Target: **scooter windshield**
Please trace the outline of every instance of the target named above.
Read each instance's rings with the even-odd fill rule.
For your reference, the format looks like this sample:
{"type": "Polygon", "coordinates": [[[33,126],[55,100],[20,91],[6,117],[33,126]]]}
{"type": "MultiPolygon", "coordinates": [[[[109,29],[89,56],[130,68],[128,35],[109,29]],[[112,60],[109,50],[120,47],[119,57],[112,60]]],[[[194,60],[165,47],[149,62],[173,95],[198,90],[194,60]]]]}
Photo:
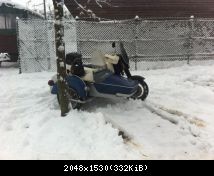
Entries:
{"type": "Polygon", "coordinates": [[[94,65],[102,67],[106,65],[105,61],[105,57],[103,53],[99,50],[95,50],[92,54],[92,57],[90,61],[91,64],[94,65]]]}
{"type": "Polygon", "coordinates": [[[127,53],[124,47],[124,45],[121,41],[120,43],[120,49],[123,61],[128,67],[129,65],[129,58],[127,53]]]}

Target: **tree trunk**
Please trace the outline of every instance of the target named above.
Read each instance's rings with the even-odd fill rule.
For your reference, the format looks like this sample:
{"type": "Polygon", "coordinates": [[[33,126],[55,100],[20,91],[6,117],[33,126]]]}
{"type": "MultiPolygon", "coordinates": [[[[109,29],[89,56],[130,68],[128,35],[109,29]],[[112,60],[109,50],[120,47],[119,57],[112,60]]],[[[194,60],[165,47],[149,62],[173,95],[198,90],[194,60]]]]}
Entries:
{"type": "Polygon", "coordinates": [[[63,14],[63,10],[64,0],[53,0],[54,9],[55,19],[55,36],[56,50],[57,62],[57,82],[59,98],[60,105],[61,111],[61,116],[66,116],[66,115],[69,111],[69,102],[67,94],[68,94],[67,88],[67,84],[65,80],[67,73],[66,73],[65,54],[65,46],[63,38],[64,36],[63,14]]]}

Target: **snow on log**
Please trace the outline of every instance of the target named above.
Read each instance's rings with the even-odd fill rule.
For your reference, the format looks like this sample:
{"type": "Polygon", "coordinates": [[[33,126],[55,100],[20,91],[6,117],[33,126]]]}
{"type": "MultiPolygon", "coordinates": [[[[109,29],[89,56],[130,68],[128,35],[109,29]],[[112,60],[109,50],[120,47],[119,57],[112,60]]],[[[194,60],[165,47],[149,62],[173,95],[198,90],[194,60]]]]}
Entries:
{"type": "Polygon", "coordinates": [[[59,45],[58,51],[60,52],[64,52],[65,48],[62,44],[60,47],[59,45]]]}
{"type": "Polygon", "coordinates": [[[41,14],[29,9],[30,8],[27,8],[19,4],[12,2],[8,0],[2,0],[4,1],[0,1],[0,7],[3,6],[7,6],[5,7],[12,8],[22,10],[28,11],[29,12],[34,15],[39,16],[42,18],[44,18],[43,14],[42,16],[41,14]]]}

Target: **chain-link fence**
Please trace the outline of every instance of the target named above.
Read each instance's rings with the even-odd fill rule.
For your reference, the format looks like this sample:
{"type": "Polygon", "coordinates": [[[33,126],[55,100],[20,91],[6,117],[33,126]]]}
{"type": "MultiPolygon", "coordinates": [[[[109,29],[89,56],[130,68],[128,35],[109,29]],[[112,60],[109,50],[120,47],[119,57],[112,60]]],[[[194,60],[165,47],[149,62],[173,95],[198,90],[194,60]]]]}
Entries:
{"type": "MultiPolygon", "coordinates": [[[[90,62],[90,59],[94,50],[100,50],[104,53],[110,53],[115,52],[111,45],[115,41],[117,45],[120,41],[124,42],[125,48],[130,58],[131,70],[137,70],[159,68],[172,66],[177,66],[185,63],[193,63],[198,61],[207,62],[211,60],[214,61],[213,57],[214,53],[214,19],[199,19],[171,20],[144,20],[122,21],[99,22],[73,21],[65,21],[64,25],[65,27],[65,38],[66,53],[78,51],[82,54],[85,62],[90,62]]],[[[18,20],[17,27],[19,36],[18,39],[20,63],[22,72],[33,72],[45,70],[56,71],[56,66],[54,25],[54,21],[34,20],[18,20]]],[[[119,48],[116,46],[116,52],[119,52],[119,48]]]]}
{"type": "MultiPolygon", "coordinates": [[[[20,62],[21,72],[32,72],[45,71],[43,70],[50,71],[56,71],[56,59],[55,40],[54,21],[36,20],[18,20],[17,26],[18,32],[18,40],[19,56],[20,62]]],[[[76,23],[70,22],[65,22],[65,33],[66,53],[74,51],[77,51],[76,28],[76,23]]]]}

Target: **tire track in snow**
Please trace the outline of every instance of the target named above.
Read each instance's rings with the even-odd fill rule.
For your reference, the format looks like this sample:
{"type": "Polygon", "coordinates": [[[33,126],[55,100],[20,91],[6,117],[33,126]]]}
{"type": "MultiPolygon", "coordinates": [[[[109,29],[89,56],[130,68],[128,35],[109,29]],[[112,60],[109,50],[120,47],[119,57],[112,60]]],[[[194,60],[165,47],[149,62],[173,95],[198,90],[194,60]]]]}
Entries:
{"type": "Polygon", "coordinates": [[[168,114],[167,112],[160,109],[156,108],[150,104],[146,104],[145,102],[144,106],[151,112],[161,117],[162,119],[167,120],[173,124],[175,124],[175,125],[179,123],[179,120],[173,116],[168,114]]]}
{"type": "Polygon", "coordinates": [[[133,135],[130,133],[125,129],[117,123],[115,122],[111,119],[106,116],[104,116],[104,117],[106,121],[106,123],[110,123],[111,124],[113,128],[117,129],[119,131],[118,134],[120,136],[123,138],[124,143],[136,151],[141,155],[141,159],[143,160],[147,160],[151,159],[148,155],[147,153],[146,155],[144,149],[143,151],[143,146],[135,141],[133,138],[133,135]]]}
{"type": "Polygon", "coordinates": [[[150,110],[160,116],[164,119],[168,120],[173,123],[178,124],[181,117],[187,121],[189,123],[198,127],[202,127],[201,128],[206,126],[206,124],[203,120],[199,118],[183,112],[179,110],[168,108],[164,106],[160,105],[157,104],[150,101],[144,104],[149,110],[150,110]]]}
{"type": "Polygon", "coordinates": [[[205,122],[199,119],[200,118],[192,117],[192,116],[177,110],[167,108],[163,106],[158,105],[150,102],[151,103],[144,104],[151,112],[156,114],[162,118],[162,119],[167,120],[172,123],[176,125],[178,125],[181,120],[185,121],[186,127],[184,128],[187,128],[190,134],[194,137],[200,137],[200,132],[197,130],[193,129],[192,125],[194,125],[198,127],[203,127],[205,126],[205,122]],[[180,118],[183,117],[183,119],[180,118]]]}
{"type": "MultiPolygon", "coordinates": [[[[106,121],[106,123],[110,123],[111,124],[113,128],[118,129],[119,131],[118,135],[120,136],[121,135],[123,139],[125,144],[134,149],[138,152],[139,152],[142,157],[142,159],[147,160],[152,158],[147,154],[145,154],[145,152],[143,148],[143,145],[139,143],[139,142],[135,140],[135,136],[129,131],[128,132],[127,128],[122,127],[121,125],[112,118],[109,118],[111,117],[105,115],[104,117],[106,121]]],[[[171,123],[175,125],[179,124],[178,123],[178,119],[177,119],[171,115],[168,114],[162,110],[160,110],[151,105],[147,104],[144,103],[143,106],[145,106],[147,110],[153,114],[157,114],[156,115],[161,117],[163,120],[167,120],[171,123]]]]}
{"type": "Polygon", "coordinates": [[[125,102],[119,102],[103,107],[99,107],[99,104],[97,109],[91,110],[94,112],[98,111],[103,113],[106,122],[111,123],[113,127],[119,130],[119,134],[117,134],[122,136],[125,144],[139,153],[142,157],[142,159],[153,159],[165,158],[165,155],[166,154],[159,154],[159,152],[164,153],[171,149],[170,154],[166,155],[169,159],[174,158],[182,158],[182,159],[206,157],[206,153],[208,145],[207,143],[203,141],[203,137],[201,137],[201,129],[198,127],[203,127],[203,121],[198,120],[192,116],[179,111],[170,109],[165,107],[161,105],[158,105],[149,101],[144,102],[138,101],[129,101],[125,102]],[[176,146],[176,151],[172,151],[174,150],[173,144],[176,146]],[[160,157],[156,156],[160,155],[160,157]]]}

